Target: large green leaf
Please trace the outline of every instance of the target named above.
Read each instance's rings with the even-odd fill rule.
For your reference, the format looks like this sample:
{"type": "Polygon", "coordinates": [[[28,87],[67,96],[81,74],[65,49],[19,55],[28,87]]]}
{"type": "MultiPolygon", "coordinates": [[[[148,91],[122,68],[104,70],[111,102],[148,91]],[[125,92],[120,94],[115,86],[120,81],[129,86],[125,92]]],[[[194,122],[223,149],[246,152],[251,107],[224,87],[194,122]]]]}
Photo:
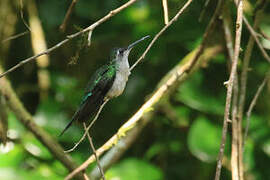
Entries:
{"type": "Polygon", "coordinates": [[[213,162],[215,161],[218,154],[219,148],[220,147],[221,135],[222,131],[220,127],[213,125],[210,120],[207,119],[203,117],[199,117],[191,126],[190,130],[188,134],[188,145],[189,149],[194,156],[203,161],[208,162],[213,162]]]}

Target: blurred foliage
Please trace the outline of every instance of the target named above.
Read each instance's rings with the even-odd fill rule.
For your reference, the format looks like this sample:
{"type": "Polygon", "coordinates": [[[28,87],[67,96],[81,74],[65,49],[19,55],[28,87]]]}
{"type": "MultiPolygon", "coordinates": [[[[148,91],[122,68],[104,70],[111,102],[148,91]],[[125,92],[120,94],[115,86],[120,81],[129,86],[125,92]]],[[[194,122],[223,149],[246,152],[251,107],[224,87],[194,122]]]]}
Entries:
{"type": "MultiPolygon", "coordinates": [[[[185,179],[204,180],[213,179],[216,164],[215,162],[219,148],[226,92],[226,88],[222,83],[228,80],[227,53],[214,57],[207,66],[197,72],[174,92],[169,99],[168,106],[172,112],[176,114],[177,118],[171,120],[169,113],[158,109],[150,122],[132,147],[126,152],[122,158],[107,171],[106,176],[110,179],[133,180],[185,179]]],[[[125,46],[143,36],[150,34],[152,38],[163,26],[163,13],[161,1],[143,0],[134,4],[98,27],[93,31],[91,47],[87,47],[83,44],[85,36],[79,37],[50,54],[50,64],[49,68],[51,85],[48,98],[40,99],[37,78],[37,69],[35,63],[28,63],[8,76],[17,93],[27,109],[32,113],[37,124],[42,127],[59,141],[65,149],[71,148],[80,137],[83,131],[81,126],[74,124],[61,139],[58,135],[69,121],[76,109],[83,93],[85,85],[93,72],[103,64],[109,61],[110,50],[114,47],[125,46]]],[[[204,5],[204,1],[193,1],[191,5],[181,17],[162,35],[151,49],[143,63],[137,66],[130,77],[128,84],[123,95],[110,101],[103,110],[101,117],[96,123],[92,130],[95,146],[98,147],[108,140],[127,119],[136,111],[155,88],[160,79],[172,68],[191,50],[198,46],[202,39],[202,35],[215,7],[215,2],[211,1],[205,12],[202,22],[197,22],[204,5]]],[[[63,179],[68,172],[33,135],[21,125],[14,115],[10,112],[8,117],[10,142],[6,146],[0,145],[0,179],[16,180],[47,179],[63,179]]],[[[58,29],[63,20],[70,1],[36,0],[40,20],[44,30],[48,47],[52,46],[61,40],[67,35],[86,27],[105,15],[111,10],[120,6],[127,1],[95,0],[79,0],[70,19],[66,33],[62,34],[58,29]]],[[[268,82],[259,99],[252,115],[249,133],[245,146],[244,161],[248,179],[265,179],[270,176],[269,165],[270,167],[270,86],[268,82]]],[[[269,66],[255,45],[252,56],[247,89],[247,94],[245,112],[269,66]]],[[[32,55],[30,36],[26,35],[10,42],[9,51],[1,64],[7,69],[23,59],[32,55]]],[[[71,155],[79,165],[92,153],[86,140],[71,155]]],[[[260,26],[262,32],[270,36],[270,8],[268,4],[263,17],[260,26]]],[[[171,19],[185,1],[168,0],[169,16],[171,19]]],[[[130,63],[133,64],[147,46],[148,41],[135,48],[130,55],[130,63]]],[[[25,31],[25,27],[19,16],[19,9],[15,8],[19,19],[16,25],[16,34],[25,31]]],[[[255,1],[251,0],[246,5],[248,18],[252,21],[253,12],[255,1]]],[[[244,51],[250,34],[244,27],[241,46],[244,51]]],[[[230,137],[231,131],[230,124],[225,155],[226,159],[230,159],[230,137]]],[[[230,172],[227,167],[223,169],[221,179],[230,179],[230,172]]],[[[261,37],[264,46],[269,48],[270,41],[261,37]]],[[[24,15],[27,20],[27,12],[24,8],[24,15]]],[[[231,10],[235,12],[235,8],[231,3],[231,10]]],[[[218,36],[222,37],[224,33],[220,32],[218,36]]],[[[241,69],[242,63],[237,66],[241,69]]],[[[242,52],[239,59],[243,58],[242,52]]]]}

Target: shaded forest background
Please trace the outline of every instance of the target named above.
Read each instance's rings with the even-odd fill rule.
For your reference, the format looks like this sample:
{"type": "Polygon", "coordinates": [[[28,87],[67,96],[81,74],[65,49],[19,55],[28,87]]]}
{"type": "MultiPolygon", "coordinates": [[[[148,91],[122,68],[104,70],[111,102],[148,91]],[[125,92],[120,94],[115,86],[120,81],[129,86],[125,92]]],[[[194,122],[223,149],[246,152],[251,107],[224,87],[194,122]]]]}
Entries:
{"type": "MultiPolygon", "coordinates": [[[[236,7],[231,1],[224,3],[225,13],[216,20],[216,27],[207,42],[205,61],[181,83],[176,85],[151,111],[151,117],[132,145],[106,172],[107,179],[113,179],[117,177],[122,180],[195,179],[193,180],[213,179],[216,169],[216,162],[220,146],[226,98],[226,87],[224,83],[229,79],[231,62],[226,45],[223,23],[226,14],[230,22],[229,26],[234,38],[236,14],[236,7]]],[[[80,124],[73,125],[62,137],[57,137],[70,120],[80,102],[85,86],[95,70],[110,60],[110,51],[115,47],[123,47],[144,36],[149,35],[153,38],[164,25],[162,1],[142,0],[131,5],[104,23],[95,28],[92,34],[91,47],[87,46],[87,33],[71,40],[63,46],[40,59],[26,64],[6,76],[20,100],[33,117],[36,124],[42,128],[61,144],[64,149],[68,149],[76,143],[84,132],[80,124]]],[[[91,133],[96,148],[101,146],[147,101],[154,90],[162,84],[161,79],[176,66],[182,63],[202,42],[205,30],[214,13],[217,1],[210,1],[206,8],[204,1],[193,1],[177,21],[173,24],[159,37],[142,62],[133,70],[124,93],[119,97],[110,101],[103,110],[91,133]]],[[[67,25],[65,32],[59,30],[71,1],[39,0],[23,1],[23,8],[18,1],[0,0],[0,57],[1,73],[23,60],[36,54],[39,49],[53,46],[68,36],[90,25],[127,1],[78,0],[67,25]],[[26,31],[23,36],[9,40],[7,38],[26,31]],[[43,38],[33,38],[32,32],[38,32],[38,36],[43,38]],[[30,25],[31,33],[26,25],[30,25]]],[[[3,133],[7,125],[8,135],[6,145],[0,144],[0,179],[63,179],[69,171],[19,120],[18,116],[6,104],[3,92],[0,91],[1,136],[5,139],[3,133]]],[[[269,168],[270,164],[270,82],[268,78],[251,115],[249,130],[243,155],[244,173],[245,179],[265,179],[270,176],[269,168]]],[[[243,133],[246,125],[246,112],[259,86],[263,81],[269,68],[269,64],[255,43],[251,56],[246,92],[244,111],[243,133]]],[[[244,13],[253,26],[255,13],[264,7],[260,15],[257,31],[260,42],[267,51],[270,47],[270,7],[268,1],[262,1],[264,6],[256,6],[256,0],[244,1],[244,13]]],[[[231,179],[231,152],[232,128],[229,122],[221,179],[231,179]]],[[[87,139],[70,155],[77,164],[82,164],[92,153],[87,139]]],[[[251,34],[243,24],[240,58],[237,66],[239,78],[243,67],[243,57],[251,34]]],[[[151,40],[147,40],[133,49],[129,57],[130,64],[134,63],[144,51],[151,40]]],[[[168,0],[169,18],[173,18],[186,1],[168,0]]],[[[86,172],[89,173],[96,166],[92,163],[86,172]]]]}

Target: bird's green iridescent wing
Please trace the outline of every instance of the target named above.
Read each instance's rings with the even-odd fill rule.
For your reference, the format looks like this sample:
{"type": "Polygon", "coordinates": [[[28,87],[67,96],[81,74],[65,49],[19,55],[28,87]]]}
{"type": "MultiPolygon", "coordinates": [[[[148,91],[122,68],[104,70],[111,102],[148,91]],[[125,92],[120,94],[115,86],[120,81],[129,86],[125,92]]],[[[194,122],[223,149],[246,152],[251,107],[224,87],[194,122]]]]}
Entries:
{"type": "Polygon", "coordinates": [[[92,91],[95,86],[99,81],[103,74],[104,75],[109,69],[109,65],[103,65],[102,67],[97,70],[96,71],[91,77],[85,89],[85,95],[90,92],[92,91]]]}
{"type": "Polygon", "coordinates": [[[85,90],[85,94],[82,98],[80,105],[77,110],[73,116],[71,121],[70,122],[65,128],[60,135],[61,136],[71,125],[75,120],[77,120],[81,122],[84,122],[90,119],[97,111],[103,102],[106,95],[112,86],[116,75],[116,70],[113,64],[108,64],[110,65],[105,65],[96,71],[90,80],[85,90]]]}
{"type": "Polygon", "coordinates": [[[84,121],[85,118],[89,118],[99,107],[102,104],[107,93],[110,89],[111,88],[115,78],[116,72],[116,68],[112,65],[105,65],[103,66],[97,70],[90,80],[86,89],[80,105],[79,110],[81,114],[78,118],[79,121],[84,121]]]}

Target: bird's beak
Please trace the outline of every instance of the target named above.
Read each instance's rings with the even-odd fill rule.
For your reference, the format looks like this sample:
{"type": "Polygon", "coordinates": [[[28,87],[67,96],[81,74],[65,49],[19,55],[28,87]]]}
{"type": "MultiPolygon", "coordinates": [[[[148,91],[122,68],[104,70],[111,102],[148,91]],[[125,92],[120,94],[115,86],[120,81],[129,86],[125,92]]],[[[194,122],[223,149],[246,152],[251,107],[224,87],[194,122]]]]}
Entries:
{"type": "Polygon", "coordinates": [[[127,50],[131,50],[135,45],[144,40],[150,37],[150,35],[148,35],[134,42],[127,47],[127,50]]]}

